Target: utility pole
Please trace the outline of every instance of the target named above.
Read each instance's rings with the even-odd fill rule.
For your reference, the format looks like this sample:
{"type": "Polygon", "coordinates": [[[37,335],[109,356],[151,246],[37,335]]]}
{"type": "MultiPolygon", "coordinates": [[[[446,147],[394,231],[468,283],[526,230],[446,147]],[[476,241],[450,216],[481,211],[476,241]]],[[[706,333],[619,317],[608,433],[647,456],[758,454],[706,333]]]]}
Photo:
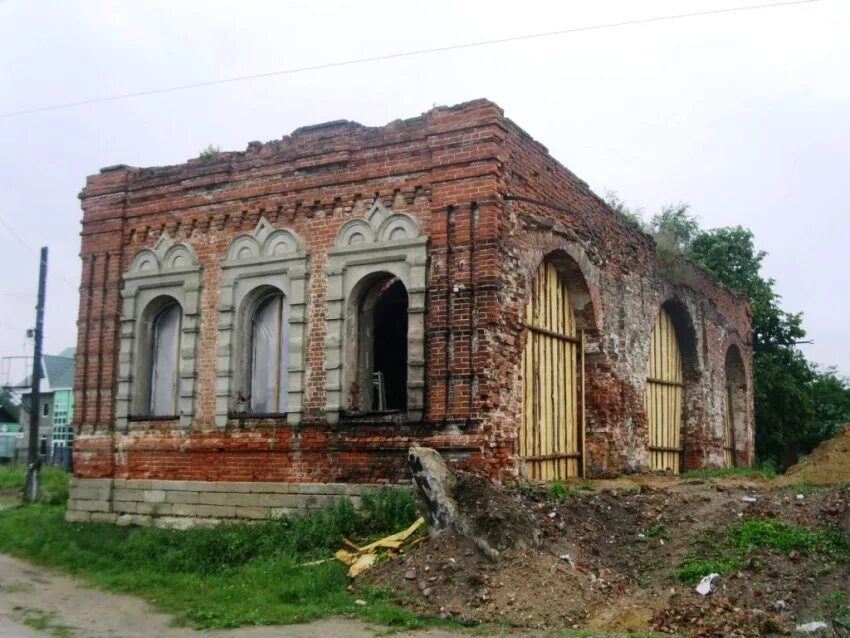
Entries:
{"type": "Polygon", "coordinates": [[[41,460],[39,454],[40,381],[43,375],[42,366],[42,350],[44,319],[45,293],[47,270],[47,263],[48,251],[47,247],[42,247],[40,254],[39,279],[36,312],[36,325],[34,335],[34,357],[32,369],[31,399],[30,406],[30,421],[27,475],[24,496],[24,501],[33,502],[38,498],[41,460]]]}

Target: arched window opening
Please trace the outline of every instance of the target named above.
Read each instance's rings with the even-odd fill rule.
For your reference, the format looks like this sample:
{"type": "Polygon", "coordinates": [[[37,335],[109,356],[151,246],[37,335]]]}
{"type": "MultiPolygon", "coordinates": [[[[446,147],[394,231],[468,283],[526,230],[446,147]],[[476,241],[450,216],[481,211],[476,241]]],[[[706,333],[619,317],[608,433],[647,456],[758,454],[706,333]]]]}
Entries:
{"type": "Polygon", "coordinates": [[[259,298],[254,308],[250,325],[250,341],[248,345],[248,374],[245,391],[248,400],[249,412],[259,414],[273,414],[286,412],[288,392],[288,369],[289,305],[284,295],[279,290],[265,294],[259,298]]]}
{"type": "Polygon", "coordinates": [[[182,322],[182,310],[177,302],[168,302],[154,317],[151,329],[149,388],[147,406],[149,416],[174,416],[178,414],[179,378],[179,366],[182,322]]]}
{"type": "Polygon", "coordinates": [[[744,416],[744,407],[746,400],[746,392],[743,359],[737,346],[731,345],[727,351],[725,362],[725,401],[726,405],[724,429],[724,461],[726,467],[735,467],[737,463],[736,459],[737,448],[736,444],[737,436],[743,426],[744,416]]]}
{"type": "Polygon", "coordinates": [[[387,275],[380,278],[369,286],[362,296],[358,310],[358,333],[357,338],[358,359],[357,381],[351,403],[362,411],[394,411],[407,409],[408,323],[408,292],[399,278],[387,275]]]}

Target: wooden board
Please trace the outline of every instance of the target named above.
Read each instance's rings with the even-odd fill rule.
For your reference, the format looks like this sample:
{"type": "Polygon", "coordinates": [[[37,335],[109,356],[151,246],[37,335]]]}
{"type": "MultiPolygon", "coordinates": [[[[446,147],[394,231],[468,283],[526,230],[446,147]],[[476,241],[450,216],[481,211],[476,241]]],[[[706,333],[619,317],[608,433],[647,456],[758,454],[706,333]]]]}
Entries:
{"type": "Polygon", "coordinates": [[[668,313],[662,308],[653,332],[647,371],[647,383],[645,403],[649,429],[650,467],[655,470],[670,470],[676,473],[680,472],[682,451],[681,442],[681,432],[683,387],[682,361],[677,337],[673,323],[668,313]]]}
{"type": "Polygon", "coordinates": [[[553,480],[580,476],[582,465],[583,434],[580,430],[578,377],[581,339],[577,335],[576,323],[566,282],[553,264],[545,262],[538,269],[532,283],[532,290],[525,314],[528,337],[523,354],[523,419],[519,439],[520,456],[525,460],[527,477],[536,480],[553,480]]]}
{"type": "Polygon", "coordinates": [[[725,466],[730,468],[735,466],[734,422],[734,389],[732,385],[727,385],[726,392],[726,414],[724,436],[724,454],[725,466]]]}

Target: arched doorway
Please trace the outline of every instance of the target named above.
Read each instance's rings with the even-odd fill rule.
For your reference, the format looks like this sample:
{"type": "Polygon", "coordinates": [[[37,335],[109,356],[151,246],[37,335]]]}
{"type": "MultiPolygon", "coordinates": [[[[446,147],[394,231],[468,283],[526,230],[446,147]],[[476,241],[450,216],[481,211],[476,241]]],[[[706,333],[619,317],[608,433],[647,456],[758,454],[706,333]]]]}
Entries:
{"type": "Polygon", "coordinates": [[[745,377],[743,359],[737,346],[733,345],[728,348],[725,359],[725,399],[726,404],[724,430],[724,462],[726,467],[735,467],[737,453],[736,438],[736,432],[740,431],[743,424],[746,395],[745,377]]]}
{"type": "Polygon", "coordinates": [[[675,473],[680,472],[683,449],[681,440],[684,385],[682,355],[676,329],[670,313],[662,306],[653,330],[647,372],[647,381],[645,403],[649,433],[650,467],[654,470],[669,470],[675,473]]]}
{"type": "Polygon", "coordinates": [[[532,280],[531,292],[525,311],[527,338],[522,360],[523,382],[523,400],[522,425],[519,436],[519,452],[524,461],[528,478],[539,480],[553,480],[579,476],[582,472],[583,433],[581,426],[580,411],[583,400],[578,384],[581,374],[582,339],[577,329],[567,275],[551,260],[547,259],[538,268],[532,280]]]}

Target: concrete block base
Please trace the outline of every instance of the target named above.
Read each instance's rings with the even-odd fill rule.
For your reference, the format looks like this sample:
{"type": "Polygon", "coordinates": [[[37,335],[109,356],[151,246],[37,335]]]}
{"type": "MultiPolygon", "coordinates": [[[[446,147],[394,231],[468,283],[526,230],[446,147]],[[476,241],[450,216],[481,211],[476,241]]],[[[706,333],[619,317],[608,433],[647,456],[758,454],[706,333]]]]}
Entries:
{"type": "Polygon", "coordinates": [[[70,482],[70,492],[66,520],[72,522],[110,523],[124,526],[129,525],[184,529],[199,525],[214,525],[226,522],[267,520],[276,519],[288,514],[302,513],[326,507],[341,498],[349,498],[357,508],[364,493],[377,491],[381,487],[373,484],[237,482],[218,482],[173,480],[89,479],[73,477],[70,482]]]}

